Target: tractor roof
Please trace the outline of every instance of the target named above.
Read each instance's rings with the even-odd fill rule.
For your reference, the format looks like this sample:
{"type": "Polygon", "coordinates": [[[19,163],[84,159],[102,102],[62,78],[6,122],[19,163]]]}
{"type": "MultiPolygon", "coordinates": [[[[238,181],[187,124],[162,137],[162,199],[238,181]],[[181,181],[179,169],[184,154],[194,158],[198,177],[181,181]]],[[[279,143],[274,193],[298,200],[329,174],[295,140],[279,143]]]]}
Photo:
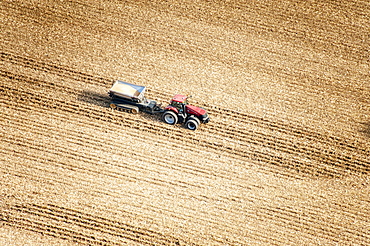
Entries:
{"type": "Polygon", "coordinates": [[[184,103],[186,101],[187,97],[188,96],[183,95],[180,95],[178,94],[174,96],[172,100],[173,101],[181,103],[184,103]]]}

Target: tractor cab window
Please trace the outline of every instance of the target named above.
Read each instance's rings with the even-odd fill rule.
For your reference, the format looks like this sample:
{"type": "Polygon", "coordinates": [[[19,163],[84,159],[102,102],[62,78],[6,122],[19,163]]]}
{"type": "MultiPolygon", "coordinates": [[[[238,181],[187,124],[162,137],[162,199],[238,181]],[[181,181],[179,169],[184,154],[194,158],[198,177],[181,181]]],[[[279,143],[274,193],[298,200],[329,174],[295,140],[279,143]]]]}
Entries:
{"type": "Polygon", "coordinates": [[[182,108],[182,103],[174,101],[172,101],[171,105],[175,107],[179,110],[183,109],[182,108]]]}

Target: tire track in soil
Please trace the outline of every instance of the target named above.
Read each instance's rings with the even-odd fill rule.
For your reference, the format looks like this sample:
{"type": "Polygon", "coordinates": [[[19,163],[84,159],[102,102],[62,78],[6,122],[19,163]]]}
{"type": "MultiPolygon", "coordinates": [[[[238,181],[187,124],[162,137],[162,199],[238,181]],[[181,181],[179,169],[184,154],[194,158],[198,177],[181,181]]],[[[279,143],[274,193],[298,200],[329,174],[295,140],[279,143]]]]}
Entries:
{"type": "MultiPolygon", "coordinates": [[[[143,228],[139,228],[128,224],[85,213],[81,211],[70,209],[52,204],[39,205],[35,204],[15,204],[9,208],[1,217],[0,221],[11,226],[14,226],[52,236],[70,240],[87,245],[95,244],[102,245],[121,245],[123,240],[127,242],[126,240],[133,241],[145,245],[182,245],[179,239],[143,228]],[[96,236],[97,232],[103,235],[96,236]],[[75,226],[75,229],[68,229],[75,226]]],[[[187,245],[191,243],[186,242],[187,245]]]]}
{"type": "MultiPolygon", "coordinates": [[[[267,138],[267,143],[261,146],[270,147],[274,146],[275,150],[280,145],[285,144],[285,148],[281,147],[277,150],[287,153],[294,153],[291,151],[297,152],[300,154],[304,154],[304,157],[320,161],[323,155],[320,151],[305,147],[302,149],[298,149],[296,144],[290,142],[290,149],[287,149],[287,144],[283,142],[288,140],[285,140],[273,138],[268,139],[268,135],[265,135],[260,137],[259,141],[254,141],[253,144],[257,144],[261,145],[261,139],[265,143],[267,138]]],[[[334,156],[336,153],[328,151],[325,154],[329,155],[329,160],[332,159],[335,166],[340,167],[351,170],[355,170],[359,167],[364,168],[365,172],[368,172],[368,162],[361,162],[361,160],[352,160],[354,157],[348,156],[340,157],[342,156],[334,156]],[[337,165],[338,159],[342,163],[337,165]],[[347,164],[350,162],[354,163],[347,164]]],[[[232,131],[225,131],[224,134],[226,136],[232,134],[234,135],[237,134],[239,138],[247,142],[250,137],[256,139],[256,133],[254,132],[247,136],[246,131],[241,131],[233,126],[228,124],[228,129],[232,129],[232,131]]],[[[236,115],[241,115],[236,112],[229,111],[230,118],[236,115]]],[[[217,132],[220,133],[220,129],[216,127],[212,128],[213,133],[217,132]]],[[[359,150],[365,152],[365,149],[357,149],[351,146],[351,151],[355,150],[359,150]]],[[[223,109],[220,113],[224,116],[228,110],[223,109]]],[[[75,75],[74,71],[68,70],[64,70],[70,74],[71,73],[75,75]]],[[[299,134],[306,133],[303,131],[299,131],[299,134]]],[[[341,147],[343,148],[344,144],[340,142],[341,147]]],[[[84,78],[88,77],[85,73],[83,77],[84,78]]],[[[104,80],[103,78],[99,78],[100,81],[104,80]]],[[[69,88],[67,89],[70,91],[73,89],[69,88]]],[[[62,90],[66,90],[65,86],[62,90]]],[[[7,76],[12,78],[14,76],[7,76]]],[[[315,137],[314,140],[318,140],[315,137]]],[[[327,159],[325,163],[328,163],[327,159]]],[[[210,129],[213,127],[208,127],[210,129]]],[[[249,140],[249,144],[251,143],[249,140]]],[[[90,82],[91,80],[87,81],[90,82]]]]}

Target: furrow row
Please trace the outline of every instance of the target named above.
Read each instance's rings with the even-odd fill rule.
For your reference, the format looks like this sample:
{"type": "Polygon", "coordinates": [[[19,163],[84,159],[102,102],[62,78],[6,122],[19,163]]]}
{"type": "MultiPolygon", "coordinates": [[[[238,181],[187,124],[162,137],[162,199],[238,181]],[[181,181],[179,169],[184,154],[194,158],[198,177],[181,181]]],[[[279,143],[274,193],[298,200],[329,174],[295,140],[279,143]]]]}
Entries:
{"type": "MultiPolygon", "coordinates": [[[[45,148],[43,144],[37,143],[30,138],[23,137],[22,139],[7,136],[2,139],[2,143],[11,143],[18,146],[26,148],[33,151],[38,151],[44,154],[57,155],[61,159],[69,159],[66,162],[49,160],[49,162],[59,163],[60,166],[69,170],[78,172],[79,173],[85,173],[88,175],[102,176],[117,179],[129,180],[131,182],[144,181],[149,184],[160,186],[166,184],[175,187],[179,186],[183,188],[194,187],[200,188],[198,184],[190,183],[179,180],[174,181],[170,181],[164,178],[158,176],[147,178],[143,174],[139,180],[134,176],[129,175],[124,172],[119,172],[111,170],[108,171],[105,169],[96,165],[96,163],[102,162],[102,166],[110,165],[110,162],[103,161],[96,156],[88,155],[84,153],[77,154],[76,152],[72,153],[66,148],[62,148],[58,146],[52,146],[52,149],[45,148]],[[80,164],[73,164],[78,163],[80,164]]],[[[146,170],[135,170],[129,163],[125,163],[121,166],[124,167],[126,172],[128,171],[135,172],[142,172],[146,170]]],[[[5,135],[7,132],[1,132],[5,135]]]]}
{"type": "MultiPolygon", "coordinates": [[[[30,109],[33,113],[37,112],[41,116],[46,113],[62,119],[66,121],[66,122],[70,122],[70,117],[66,116],[63,114],[57,114],[53,113],[53,114],[49,111],[44,111],[48,109],[47,107],[40,111],[40,107],[36,108],[29,107],[25,105],[18,106],[18,104],[13,105],[9,104],[11,100],[5,102],[9,107],[13,108],[21,112],[25,112],[24,113],[26,119],[30,109]]],[[[166,142],[167,138],[163,139],[159,136],[154,137],[150,137],[147,135],[143,136],[141,133],[129,131],[130,137],[137,138],[138,136],[143,137],[150,141],[155,141],[159,145],[163,147],[167,146],[168,143],[166,142]]],[[[191,166],[190,169],[195,171],[198,173],[200,168],[203,170],[202,173],[209,173],[209,175],[214,175],[214,171],[211,169],[203,169],[202,166],[197,165],[190,162],[188,162],[184,159],[180,158],[180,160],[183,160],[183,163],[187,162],[191,166]]],[[[188,147],[185,145],[183,145],[183,149],[187,150],[191,150],[193,152],[199,152],[200,155],[206,155],[211,150],[205,149],[203,150],[199,148],[194,149],[192,146],[188,147]]],[[[92,122],[87,117],[87,121],[80,122],[73,122],[82,127],[90,124],[94,124],[96,123],[92,122]]],[[[113,139],[108,139],[102,142],[111,144],[114,146],[114,142],[109,140],[114,140],[114,136],[113,139]]],[[[111,131],[112,127],[108,126],[110,125],[103,124],[106,128],[105,131],[111,131]]],[[[244,159],[239,159],[240,163],[243,167],[245,161],[244,159]]],[[[79,131],[75,131],[75,135],[78,136],[81,134],[79,131]]],[[[179,167],[181,169],[188,167],[184,164],[179,167]]],[[[231,155],[232,159],[238,160],[238,159],[231,155]]],[[[96,124],[98,126],[101,128],[102,124],[96,124]]],[[[171,138],[171,141],[175,141],[176,139],[171,138]]],[[[119,149],[121,147],[118,145],[115,146],[119,149]]],[[[169,161],[169,159],[166,159],[165,162],[169,161]]],[[[100,145],[105,146],[101,142],[100,145]]],[[[83,119],[80,117],[80,121],[83,119]]],[[[72,131],[70,134],[74,133],[72,131]]],[[[94,139],[92,136],[92,141],[94,139]]],[[[115,139],[118,141],[120,139],[115,139]]],[[[222,173],[219,174],[222,176],[222,173]]],[[[182,164],[182,162],[179,163],[182,164]]]]}
{"type": "MultiPolygon", "coordinates": [[[[335,153],[327,151],[328,152],[323,153],[308,147],[299,148],[299,146],[295,146],[291,144],[292,148],[288,146],[285,140],[280,141],[275,138],[274,141],[268,140],[267,135],[258,137],[257,133],[250,134],[249,136],[246,136],[246,131],[242,132],[234,129],[234,131],[226,132],[222,137],[230,136],[230,134],[238,135],[239,139],[244,140],[245,143],[242,143],[240,147],[246,147],[250,144],[261,145],[264,147],[273,147],[274,150],[276,150],[291,154],[297,153],[302,154],[307,158],[316,160],[320,162],[327,163],[331,163],[340,168],[344,168],[350,170],[357,171],[362,171],[358,168],[363,168],[366,173],[368,168],[367,162],[363,162],[360,160],[356,160],[356,158],[346,156],[342,157],[335,153]]],[[[218,129],[213,128],[213,134],[216,130],[219,134],[223,132],[218,129]]],[[[227,128],[230,129],[231,127],[227,128]]]]}
{"type": "MultiPolygon", "coordinates": [[[[228,219],[228,221],[221,221],[217,220],[219,213],[215,214],[209,214],[205,215],[197,213],[198,214],[189,214],[184,211],[191,209],[191,207],[186,207],[182,208],[183,213],[181,214],[175,213],[162,207],[154,207],[156,206],[147,207],[145,211],[143,211],[139,203],[134,210],[131,212],[124,211],[118,208],[116,208],[114,212],[120,216],[123,214],[127,213],[131,214],[131,217],[139,218],[143,218],[149,221],[153,221],[153,213],[158,215],[156,216],[170,215],[172,219],[183,221],[187,221],[196,219],[200,225],[206,225],[209,229],[213,228],[214,229],[219,228],[221,225],[224,229],[225,236],[219,235],[221,238],[232,233],[235,235],[235,231],[237,231],[241,228],[237,226],[240,221],[231,219],[228,219]],[[136,213],[135,211],[141,211],[140,213],[136,213]]],[[[18,171],[14,172],[12,170],[12,176],[16,176],[22,178],[26,178],[29,180],[33,180],[32,174],[18,171]]],[[[43,178],[43,182],[46,181],[50,182],[50,184],[54,185],[60,181],[57,179],[50,178],[47,176],[43,178]]],[[[113,195],[110,190],[110,194],[104,194],[106,192],[98,190],[94,190],[94,196],[104,196],[104,200],[106,195],[113,195]]],[[[129,207],[133,206],[133,203],[125,202],[121,201],[119,205],[129,207]]],[[[92,202],[91,205],[96,209],[94,206],[104,207],[105,211],[108,211],[112,208],[99,204],[94,205],[92,202]]],[[[238,212],[234,211],[234,215],[239,212],[241,216],[245,216],[245,211],[240,211],[238,212]]],[[[255,230],[255,234],[263,237],[264,235],[255,230]]],[[[35,176],[35,181],[40,180],[40,176],[35,176]]],[[[85,191],[79,191],[88,195],[92,195],[85,191]]],[[[214,239],[222,244],[222,239],[214,239]]],[[[191,197],[191,199],[199,199],[199,197],[191,197]]],[[[132,193],[131,196],[137,195],[136,193],[132,193]]],[[[255,217],[254,213],[249,216],[255,217]]],[[[274,238],[274,240],[278,240],[278,238],[274,238]]],[[[229,214],[230,212],[228,209],[227,211],[229,214]]],[[[57,192],[55,195],[58,196],[57,192]]],[[[243,234],[242,230],[240,233],[243,234]]],[[[259,220],[261,217],[258,217],[259,220]]],[[[20,155],[21,157],[24,155],[20,155]]]]}
{"type": "Polygon", "coordinates": [[[149,245],[174,245],[180,243],[177,239],[165,236],[159,233],[145,229],[135,227],[128,224],[125,224],[118,221],[114,221],[100,217],[87,214],[80,211],[64,208],[52,204],[42,205],[44,206],[33,204],[14,205],[12,209],[19,213],[29,215],[32,217],[38,217],[45,218],[53,222],[50,224],[67,225],[67,229],[71,224],[77,226],[83,230],[95,231],[112,236],[118,239],[123,238],[149,245]]]}
{"type": "MultiPolygon", "coordinates": [[[[250,233],[253,232],[252,235],[257,236],[262,239],[264,238],[267,240],[273,240],[278,242],[285,243],[278,237],[274,236],[274,234],[279,234],[279,232],[274,230],[270,230],[270,233],[273,232],[273,234],[265,234],[256,230],[250,229],[252,230],[248,232],[250,233]]],[[[270,219],[270,216],[268,215],[265,216],[264,213],[257,216],[256,214],[252,213],[248,212],[247,212],[250,219],[262,219],[262,220],[267,218],[270,219]]],[[[56,220],[53,218],[53,214],[50,214],[50,212],[48,212],[44,215],[40,214],[39,216],[43,218],[51,219],[56,220]],[[47,214],[49,214],[52,216],[46,215],[47,214]]],[[[288,228],[291,230],[295,230],[295,228],[299,228],[299,225],[295,225],[297,226],[292,226],[288,228]]],[[[58,213],[58,217],[66,218],[64,217],[67,217],[62,213],[58,213]]],[[[83,223],[80,218],[82,217],[78,215],[78,212],[76,212],[76,216],[80,219],[77,220],[83,223]]],[[[217,240],[221,243],[223,243],[223,240],[221,236],[221,238],[217,240]]],[[[233,240],[238,244],[242,244],[244,243],[240,242],[233,240]]],[[[94,221],[94,219],[85,218],[90,220],[88,221],[94,221]]],[[[233,233],[234,229],[229,231],[229,233],[233,233]]],[[[98,224],[98,222],[93,222],[94,225],[98,224]]],[[[244,211],[243,215],[245,216],[246,214],[244,211]]],[[[273,223],[277,223],[279,222],[273,221],[273,223]]],[[[119,211],[123,213],[125,212],[123,211],[119,211]]],[[[112,234],[111,232],[108,234],[112,234]]],[[[57,221],[59,221],[58,218],[57,221]]],[[[98,226],[101,227],[101,225],[98,226]]],[[[198,216],[199,218],[199,213],[198,216]]],[[[216,238],[215,239],[217,242],[216,238]]]]}

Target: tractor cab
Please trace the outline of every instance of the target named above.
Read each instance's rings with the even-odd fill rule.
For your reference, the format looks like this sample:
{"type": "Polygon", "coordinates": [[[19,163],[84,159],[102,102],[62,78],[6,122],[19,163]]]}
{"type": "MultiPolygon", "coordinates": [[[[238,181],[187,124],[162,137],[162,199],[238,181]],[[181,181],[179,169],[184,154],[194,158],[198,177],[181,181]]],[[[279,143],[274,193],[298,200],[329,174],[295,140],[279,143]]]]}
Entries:
{"type": "Polygon", "coordinates": [[[178,111],[179,112],[183,113],[184,110],[186,105],[188,105],[187,96],[181,95],[175,95],[172,100],[171,99],[170,105],[176,108],[178,111]]]}

